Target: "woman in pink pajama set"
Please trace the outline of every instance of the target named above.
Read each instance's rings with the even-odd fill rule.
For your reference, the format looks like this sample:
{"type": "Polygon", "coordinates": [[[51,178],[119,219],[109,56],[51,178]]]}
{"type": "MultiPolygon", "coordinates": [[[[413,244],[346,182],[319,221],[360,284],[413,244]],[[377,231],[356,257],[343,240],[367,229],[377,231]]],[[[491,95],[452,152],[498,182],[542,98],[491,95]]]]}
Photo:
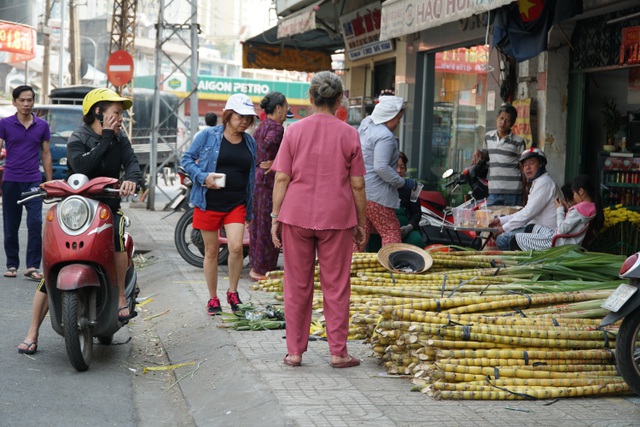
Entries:
{"type": "Polygon", "coordinates": [[[329,71],[315,74],[310,85],[309,92],[314,114],[289,126],[286,131],[272,168],[276,173],[273,193],[272,238],[276,247],[283,247],[285,273],[284,284],[287,354],[283,360],[286,365],[297,366],[301,365],[302,355],[307,349],[311,319],[315,262],[316,254],[319,263],[328,341],[331,355],[330,365],[338,369],[359,365],[360,360],[349,355],[346,343],[348,335],[350,288],[350,271],[352,242],[362,245],[364,241],[365,210],[366,200],[364,188],[365,169],[357,130],[333,116],[344,94],[341,79],[329,71]]]}

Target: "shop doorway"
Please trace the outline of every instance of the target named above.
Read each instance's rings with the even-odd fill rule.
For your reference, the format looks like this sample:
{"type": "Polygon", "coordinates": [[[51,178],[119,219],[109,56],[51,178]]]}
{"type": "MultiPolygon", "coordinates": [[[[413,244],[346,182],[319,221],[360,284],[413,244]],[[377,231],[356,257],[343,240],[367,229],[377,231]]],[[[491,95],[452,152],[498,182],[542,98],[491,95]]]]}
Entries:
{"type": "Polygon", "coordinates": [[[379,62],[374,65],[373,88],[373,96],[378,97],[383,90],[391,90],[395,91],[395,86],[396,64],[395,60],[385,62],[379,62]]]}
{"type": "Polygon", "coordinates": [[[472,155],[475,149],[481,148],[487,131],[495,128],[495,111],[499,109],[500,101],[496,99],[498,84],[498,72],[495,66],[490,63],[489,48],[484,45],[479,45],[466,48],[459,48],[435,53],[434,83],[431,94],[433,98],[433,110],[431,164],[431,171],[439,178],[444,171],[451,168],[459,172],[471,164],[472,155]]]}

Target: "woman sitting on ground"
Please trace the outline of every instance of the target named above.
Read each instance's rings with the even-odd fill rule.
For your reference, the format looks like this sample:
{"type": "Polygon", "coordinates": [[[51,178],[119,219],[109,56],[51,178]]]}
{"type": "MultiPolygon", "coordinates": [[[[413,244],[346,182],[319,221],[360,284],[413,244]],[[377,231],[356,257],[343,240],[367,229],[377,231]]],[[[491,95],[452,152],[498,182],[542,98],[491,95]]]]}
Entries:
{"type": "Polygon", "coordinates": [[[571,187],[573,194],[573,207],[559,199],[555,201],[557,216],[557,229],[551,229],[547,227],[533,224],[528,226],[524,233],[518,233],[511,238],[510,245],[512,250],[539,250],[551,248],[554,236],[581,233],[573,237],[557,237],[556,246],[567,244],[581,244],[585,238],[586,232],[579,233],[588,225],[592,232],[596,231],[602,226],[604,219],[603,211],[595,185],[587,175],[580,175],[573,180],[571,187]]]}

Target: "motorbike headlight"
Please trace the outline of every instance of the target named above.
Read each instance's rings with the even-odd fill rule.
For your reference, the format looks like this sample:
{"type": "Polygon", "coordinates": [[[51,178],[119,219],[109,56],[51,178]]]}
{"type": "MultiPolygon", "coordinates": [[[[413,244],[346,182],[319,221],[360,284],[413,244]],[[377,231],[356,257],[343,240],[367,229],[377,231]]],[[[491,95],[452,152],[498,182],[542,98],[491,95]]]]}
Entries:
{"type": "Polygon", "coordinates": [[[78,230],[86,224],[89,218],[89,214],[90,210],[88,205],[82,200],[74,198],[68,198],[59,205],[59,215],[64,225],[74,231],[78,230]]]}

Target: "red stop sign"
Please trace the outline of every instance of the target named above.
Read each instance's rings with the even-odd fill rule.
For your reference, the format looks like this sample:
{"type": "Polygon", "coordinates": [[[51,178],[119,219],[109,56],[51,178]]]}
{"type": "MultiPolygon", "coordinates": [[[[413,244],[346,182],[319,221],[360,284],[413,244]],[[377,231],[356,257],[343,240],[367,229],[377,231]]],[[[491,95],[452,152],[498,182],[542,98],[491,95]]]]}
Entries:
{"type": "Polygon", "coordinates": [[[106,65],[106,72],[108,80],[116,87],[126,85],[132,78],[134,65],[132,56],[127,52],[123,50],[119,50],[112,53],[108,59],[106,65]]]}

